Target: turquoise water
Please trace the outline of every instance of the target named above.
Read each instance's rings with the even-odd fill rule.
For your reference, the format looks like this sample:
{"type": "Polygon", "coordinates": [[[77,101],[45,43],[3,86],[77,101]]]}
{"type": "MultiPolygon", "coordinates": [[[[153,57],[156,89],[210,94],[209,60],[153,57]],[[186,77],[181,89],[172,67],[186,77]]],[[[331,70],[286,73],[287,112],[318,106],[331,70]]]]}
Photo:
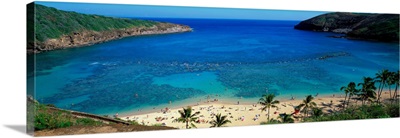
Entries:
{"type": "Polygon", "coordinates": [[[219,81],[217,80],[218,78],[217,74],[214,72],[200,72],[198,73],[191,73],[175,74],[163,77],[154,77],[153,80],[153,84],[162,85],[168,85],[179,88],[192,88],[200,90],[204,92],[208,95],[213,94],[226,95],[230,95],[235,92],[237,91],[235,90],[229,89],[225,86],[219,81]]]}
{"type": "Polygon", "coordinates": [[[292,28],[300,21],[231,20],[190,19],[154,19],[177,23],[185,24],[192,27],[195,31],[185,33],[132,37],[86,47],[66,49],[36,54],[36,97],[40,102],[54,104],[59,107],[69,109],[98,114],[113,114],[117,112],[121,114],[136,113],[168,107],[179,107],[183,105],[205,102],[208,98],[213,99],[217,98],[222,102],[236,103],[238,101],[255,103],[259,97],[267,91],[275,94],[281,99],[287,99],[292,96],[301,98],[309,94],[331,95],[339,92],[340,87],[347,84],[351,81],[360,82],[363,76],[374,76],[378,70],[387,69],[394,71],[399,69],[399,45],[395,43],[385,43],[332,38],[328,37],[336,34],[318,32],[300,31],[292,28]]]}

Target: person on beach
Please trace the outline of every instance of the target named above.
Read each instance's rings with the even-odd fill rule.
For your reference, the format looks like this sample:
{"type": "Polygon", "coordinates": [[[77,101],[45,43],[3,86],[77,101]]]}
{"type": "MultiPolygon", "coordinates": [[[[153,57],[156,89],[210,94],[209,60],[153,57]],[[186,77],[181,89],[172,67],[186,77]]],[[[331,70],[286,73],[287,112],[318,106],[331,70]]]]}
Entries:
{"type": "Polygon", "coordinates": [[[239,105],[239,101],[237,101],[237,105],[239,105]]]}
{"type": "Polygon", "coordinates": [[[289,100],[295,100],[295,99],[291,93],[291,99],[289,100]]]}

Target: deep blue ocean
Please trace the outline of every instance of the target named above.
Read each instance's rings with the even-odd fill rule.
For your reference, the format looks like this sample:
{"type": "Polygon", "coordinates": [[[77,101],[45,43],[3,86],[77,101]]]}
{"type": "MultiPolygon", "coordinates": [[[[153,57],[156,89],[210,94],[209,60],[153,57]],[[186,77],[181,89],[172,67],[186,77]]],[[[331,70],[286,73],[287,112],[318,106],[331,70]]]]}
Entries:
{"type": "MultiPolygon", "coordinates": [[[[256,103],[262,94],[269,93],[275,93],[278,99],[288,99],[292,96],[301,99],[310,94],[328,95],[340,94],[340,87],[346,85],[352,81],[357,83],[362,81],[363,76],[374,77],[379,70],[386,69],[393,71],[399,70],[399,44],[357,40],[329,37],[337,34],[321,32],[301,31],[293,28],[299,21],[245,20],[188,19],[152,19],[157,20],[188,25],[195,31],[175,34],[140,36],[125,38],[91,46],[46,52],[36,55],[36,99],[43,103],[54,104],[58,107],[103,115],[119,113],[121,114],[136,113],[168,107],[178,107],[189,104],[194,104],[206,101],[208,96],[212,99],[217,98],[222,102],[234,102],[238,101],[256,103]]],[[[32,77],[27,81],[33,81],[32,77]]]]}

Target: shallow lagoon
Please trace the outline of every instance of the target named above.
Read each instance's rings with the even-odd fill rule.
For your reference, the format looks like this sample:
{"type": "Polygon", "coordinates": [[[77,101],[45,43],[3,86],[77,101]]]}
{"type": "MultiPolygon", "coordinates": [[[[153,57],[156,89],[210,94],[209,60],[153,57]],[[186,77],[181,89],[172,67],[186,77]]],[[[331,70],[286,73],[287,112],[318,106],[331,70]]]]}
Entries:
{"type": "Polygon", "coordinates": [[[59,107],[98,114],[135,113],[169,107],[178,107],[188,104],[194,104],[206,101],[209,95],[211,99],[218,98],[222,102],[234,102],[238,101],[255,103],[266,91],[277,94],[279,99],[287,99],[292,96],[302,98],[308,94],[332,95],[339,92],[340,87],[351,81],[360,82],[363,76],[374,76],[377,71],[383,69],[398,70],[399,62],[399,45],[392,43],[383,43],[332,38],[328,37],[335,34],[294,30],[293,26],[299,21],[223,20],[191,19],[154,19],[177,23],[186,24],[194,28],[194,32],[174,34],[132,37],[86,47],[61,50],[37,54],[36,75],[36,97],[40,102],[54,104],[59,107]]]}

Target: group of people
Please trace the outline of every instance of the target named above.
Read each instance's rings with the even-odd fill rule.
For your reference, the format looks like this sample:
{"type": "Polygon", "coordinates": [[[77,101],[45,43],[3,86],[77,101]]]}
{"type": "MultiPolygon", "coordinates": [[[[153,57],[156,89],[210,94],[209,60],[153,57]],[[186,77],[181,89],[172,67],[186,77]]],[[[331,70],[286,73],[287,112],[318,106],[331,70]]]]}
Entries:
{"type": "Polygon", "coordinates": [[[161,109],[161,112],[164,114],[169,112],[169,108],[167,106],[165,109],[161,109]]]}
{"type": "Polygon", "coordinates": [[[199,119],[195,122],[199,124],[201,123],[205,124],[203,123],[209,123],[209,121],[207,120],[201,119],[199,119]]]}
{"type": "Polygon", "coordinates": [[[244,118],[246,117],[242,116],[237,119],[243,121],[246,119],[244,118]]]}
{"type": "Polygon", "coordinates": [[[252,119],[255,121],[257,121],[259,119],[260,115],[261,114],[256,114],[254,118],[252,119]]]}
{"type": "Polygon", "coordinates": [[[169,120],[168,119],[167,117],[157,117],[154,119],[158,122],[165,120],[169,120]]]}

